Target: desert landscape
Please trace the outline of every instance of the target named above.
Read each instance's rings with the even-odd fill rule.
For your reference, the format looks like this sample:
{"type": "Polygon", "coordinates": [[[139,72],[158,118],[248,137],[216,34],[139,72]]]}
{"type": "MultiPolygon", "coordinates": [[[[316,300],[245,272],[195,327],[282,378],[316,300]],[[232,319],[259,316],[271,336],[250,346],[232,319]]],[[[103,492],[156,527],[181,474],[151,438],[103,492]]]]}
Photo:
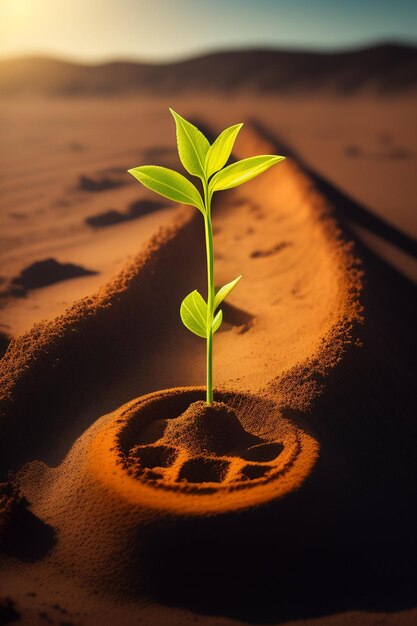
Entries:
{"type": "Polygon", "coordinates": [[[211,54],[174,64],[112,63],[86,66],[42,57],[0,61],[1,168],[0,326],[2,357],[0,361],[0,624],[87,626],[106,624],[159,626],[271,624],[302,625],[412,625],[416,623],[416,456],[415,397],[417,226],[415,206],[417,142],[417,49],[411,46],[383,45],[337,55],[253,50],[211,54]],[[214,339],[214,398],[226,406],[221,415],[204,407],[205,345],[181,325],[180,302],[191,289],[206,290],[204,235],[201,215],[195,208],[173,204],[137,184],[126,170],[147,162],[180,170],[170,106],[196,124],[212,142],[224,127],[244,122],[233,152],[233,160],[260,154],[283,154],[287,160],[245,185],[217,195],[213,209],[216,287],[244,275],[223,308],[223,324],[214,339]]]}

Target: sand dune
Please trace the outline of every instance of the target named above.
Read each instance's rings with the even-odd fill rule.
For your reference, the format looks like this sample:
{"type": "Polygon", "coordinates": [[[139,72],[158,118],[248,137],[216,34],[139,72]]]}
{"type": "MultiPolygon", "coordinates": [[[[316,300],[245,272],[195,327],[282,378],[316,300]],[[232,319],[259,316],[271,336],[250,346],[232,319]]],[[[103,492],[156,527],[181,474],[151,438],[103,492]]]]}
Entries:
{"type": "Polygon", "coordinates": [[[324,90],[346,96],[364,90],[384,95],[414,91],[417,86],[417,49],[411,46],[388,44],[383,44],[359,50],[335,53],[321,53],[290,51],[258,50],[220,52],[188,60],[163,65],[128,62],[117,62],[91,66],[44,58],[26,58],[0,61],[0,95],[11,95],[32,93],[73,96],[98,93],[111,95],[137,91],[149,94],[178,93],[183,90],[221,90],[227,92],[246,90],[261,92],[309,93],[324,90]]]}
{"type": "MultiPolygon", "coordinates": [[[[357,241],[353,247],[344,209],[350,200],[291,157],[282,167],[225,196],[214,209],[218,283],[223,283],[240,272],[245,278],[233,294],[225,331],[216,336],[215,380],[222,400],[232,391],[240,399],[235,408],[240,426],[230,417],[230,443],[218,442],[216,430],[206,433],[202,448],[201,435],[181,428],[181,413],[154,415],[166,421],[161,430],[138,424],[138,397],[161,388],[202,384],[204,346],[180,328],[178,302],[191,288],[204,288],[201,220],[194,210],[178,211],[124,271],[94,295],[80,301],[57,319],[38,325],[12,343],[1,363],[1,471],[26,465],[18,474],[18,485],[37,524],[45,530],[44,552],[29,565],[8,550],[4,588],[9,598],[6,610],[21,613],[23,623],[32,624],[41,609],[52,619],[64,618],[87,625],[111,621],[126,625],[139,618],[147,624],[192,624],[196,618],[205,624],[272,623],[369,624],[369,614],[388,623],[412,624],[416,617],[412,581],[412,548],[416,520],[410,506],[413,496],[414,421],[411,377],[413,320],[410,302],[415,292],[409,282],[357,241]],[[154,452],[144,447],[164,448],[167,469],[151,474],[154,452]],[[172,463],[183,453],[188,453],[176,475],[172,463]],[[245,482],[239,471],[252,466],[245,482]],[[270,446],[256,455],[252,448],[270,446]],[[48,535],[48,528],[57,529],[58,536],[48,535]]],[[[259,125],[249,127],[236,152],[238,157],[281,149],[259,125]]],[[[187,391],[198,400],[199,389],[187,391]]]]}

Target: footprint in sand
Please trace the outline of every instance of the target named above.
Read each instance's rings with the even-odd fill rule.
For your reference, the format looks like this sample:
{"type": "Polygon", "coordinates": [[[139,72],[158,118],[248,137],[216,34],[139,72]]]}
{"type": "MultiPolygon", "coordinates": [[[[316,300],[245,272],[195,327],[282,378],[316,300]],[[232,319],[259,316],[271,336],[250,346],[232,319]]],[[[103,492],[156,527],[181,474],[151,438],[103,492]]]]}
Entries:
{"type": "Polygon", "coordinates": [[[127,182],[117,178],[108,176],[89,176],[82,174],[79,177],[78,184],[77,186],[79,190],[89,192],[98,192],[105,191],[119,187],[123,185],[127,182]]]}
{"type": "MultiPolygon", "coordinates": [[[[288,469],[281,461],[280,456],[288,442],[262,438],[245,430],[241,422],[246,406],[257,405],[260,418],[263,413],[271,412],[271,406],[244,396],[234,400],[236,407],[221,401],[214,402],[210,407],[200,400],[186,404],[197,393],[187,392],[184,399],[181,414],[168,418],[158,419],[158,409],[156,404],[156,420],[141,422],[139,413],[131,416],[136,425],[126,424],[128,435],[121,431],[119,449],[125,469],[133,477],[148,482],[156,488],[199,494],[217,493],[219,489],[225,489],[229,493],[234,489],[249,488],[251,480],[257,483],[270,481],[288,469]]],[[[165,393],[163,402],[167,402],[169,394],[165,393]]]]}
{"type": "Polygon", "coordinates": [[[163,202],[147,199],[134,201],[130,204],[126,213],[124,213],[113,209],[105,212],[90,216],[85,219],[86,224],[94,228],[100,228],[114,225],[136,219],[148,214],[170,206],[170,201],[163,202]]]}
{"type": "Polygon", "coordinates": [[[264,249],[258,249],[251,252],[250,257],[253,258],[262,258],[271,256],[276,254],[280,252],[286,248],[292,245],[292,242],[283,241],[270,248],[264,249]]]}
{"type": "Polygon", "coordinates": [[[7,295],[24,295],[30,290],[48,286],[61,281],[79,277],[95,275],[98,272],[70,263],[62,263],[52,258],[35,262],[22,270],[20,274],[11,280],[7,295]]]}

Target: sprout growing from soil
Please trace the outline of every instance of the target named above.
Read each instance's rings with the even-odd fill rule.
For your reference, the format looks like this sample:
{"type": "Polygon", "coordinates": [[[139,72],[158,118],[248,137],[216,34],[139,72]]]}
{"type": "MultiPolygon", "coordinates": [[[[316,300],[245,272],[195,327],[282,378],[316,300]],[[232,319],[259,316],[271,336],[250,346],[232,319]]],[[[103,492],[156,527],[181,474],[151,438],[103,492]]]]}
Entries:
{"type": "Polygon", "coordinates": [[[140,166],[127,171],[149,189],[171,200],[196,207],[202,213],[204,220],[207,263],[207,302],[196,289],[184,298],[180,308],[181,321],[194,334],[206,340],[207,367],[206,378],[207,382],[206,399],[207,405],[213,402],[212,358],[213,336],[222,323],[223,315],[220,305],[240,280],[240,276],[223,286],[216,292],[214,285],[214,262],[211,206],[213,194],[218,191],[230,189],[246,182],[257,176],[286,157],[271,155],[259,155],[238,161],[225,167],[230,156],[237,136],[243,124],[236,124],[224,130],[211,145],[202,132],[195,126],[170,109],[176,124],[176,132],[179,157],[186,171],[201,180],[203,194],[183,175],[173,170],[159,166],[140,166]]]}

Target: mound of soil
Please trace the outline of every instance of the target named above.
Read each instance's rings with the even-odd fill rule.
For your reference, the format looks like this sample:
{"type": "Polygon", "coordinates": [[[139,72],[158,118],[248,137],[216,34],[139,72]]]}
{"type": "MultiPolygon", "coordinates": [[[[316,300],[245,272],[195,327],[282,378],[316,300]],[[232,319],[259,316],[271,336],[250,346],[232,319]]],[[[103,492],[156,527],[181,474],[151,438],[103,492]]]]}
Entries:
{"type": "Polygon", "coordinates": [[[237,452],[244,450],[253,445],[261,443],[260,439],[247,432],[242,426],[233,408],[222,402],[214,402],[208,406],[205,401],[199,401],[191,404],[187,410],[176,419],[168,420],[163,439],[167,445],[178,446],[182,447],[186,450],[194,453],[214,455],[233,455],[237,452]]]}
{"type": "Polygon", "coordinates": [[[300,427],[283,418],[275,402],[251,395],[221,392],[216,393],[218,400],[209,405],[202,399],[205,395],[203,388],[178,388],[155,393],[133,402],[121,410],[117,428],[116,443],[108,444],[119,453],[115,462],[139,483],[126,481],[144,504],[146,500],[156,510],[188,511],[203,516],[206,509],[217,512],[250,507],[284,496],[298,488],[317,460],[318,443],[300,427]],[[256,429],[262,424],[269,424],[268,436],[262,436],[256,429]],[[165,492],[163,498],[157,494],[159,489],[165,492]]]}

